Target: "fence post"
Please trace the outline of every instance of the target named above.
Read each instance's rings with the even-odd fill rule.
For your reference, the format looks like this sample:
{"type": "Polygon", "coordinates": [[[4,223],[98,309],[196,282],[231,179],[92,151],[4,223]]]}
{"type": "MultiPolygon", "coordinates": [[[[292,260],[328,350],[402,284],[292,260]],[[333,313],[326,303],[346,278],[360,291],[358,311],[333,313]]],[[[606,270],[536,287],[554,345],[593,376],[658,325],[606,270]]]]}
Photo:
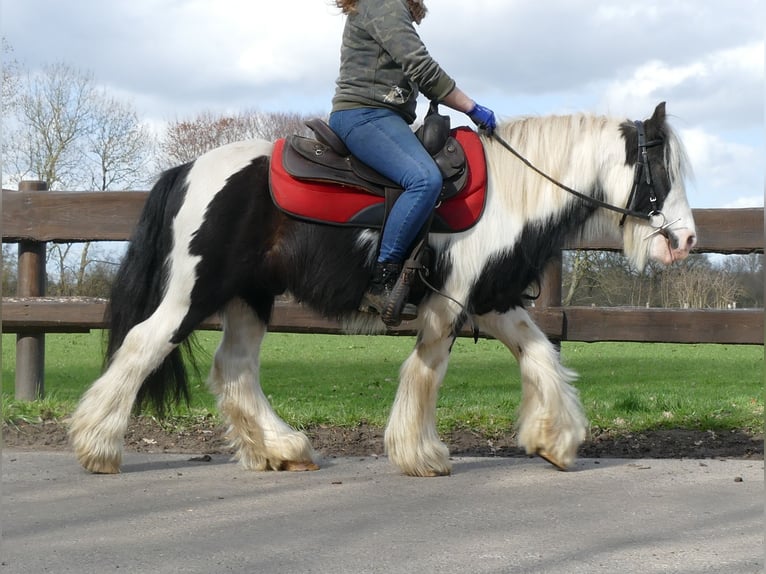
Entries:
{"type": "Polygon", "coordinates": [[[562,304],[562,252],[559,250],[557,254],[550,260],[543,272],[542,283],[540,287],[540,295],[538,298],[538,305],[541,307],[560,307],[562,304]]]}
{"type": "MultiPolygon", "coordinates": [[[[540,295],[537,300],[537,306],[542,308],[549,307],[562,307],[562,285],[563,265],[562,252],[560,249],[557,254],[550,260],[543,272],[540,288],[540,295]]],[[[555,346],[560,349],[561,340],[557,339],[551,339],[555,346]]]]}
{"type": "MultiPolygon", "coordinates": [[[[15,399],[31,401],[44,397],[44,369],[45,333],[38,331],[20,331],[17,335],[16,350],[15,399]]],[[[23,240],[18,243],[17,292],[18,297],[36,297],[45,295],[46,287],[46,243],[32,240],[23,240]]],[[[48,184],[43,181],[28,180],[19,182],[18,192],[37,191],[48,191],[48,184]]]]}

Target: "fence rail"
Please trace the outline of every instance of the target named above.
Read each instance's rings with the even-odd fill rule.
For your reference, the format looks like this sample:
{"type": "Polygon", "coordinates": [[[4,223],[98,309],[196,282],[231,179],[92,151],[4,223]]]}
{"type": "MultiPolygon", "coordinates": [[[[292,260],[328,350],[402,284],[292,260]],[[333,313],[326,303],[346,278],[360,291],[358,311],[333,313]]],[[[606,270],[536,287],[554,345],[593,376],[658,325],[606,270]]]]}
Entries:
{"type": "MultiPolygon", "coordinates": [[[[130,237],[147,195],[145,191],[111,192],[48,192],[42,182],[22,182],[21,191],[2,190],[2,241],[19,243],[19,288],[16,297],[4,297],[2,301],[2,325],[4,332],[17,333],[17,398],[32,399],[43,395],[44,334],[55,332],[81,332],[108,327],[107,302],[102,299],[79,297],[46,298],[44,284],[45,242],[124,241],[130,237]]],[[[561,259],[546,269],[541,298],[530,312],[542,330],[552,339],[575,341],[620,341],[708,343],[764,344],[763,310],[735,310],[569,307],[561,306],[561,259]]],[[[731,254],[764,253],[764,211],[754,209],[696,209],[694,213],[700,239],[695,252],[731,254]]],[[[340,325],[296,304],[281,301],[276,304],[270,331],[309,333],[340,333],[340,325]]],[[[572,241],[566,249],[619,250],[618,241],[572,241]]],[[[201,328],[220,329],[218,318],[210,318],[201,328]]],[[[411,334],[413,330],[405,323],[390,334],[411,334]]]]}

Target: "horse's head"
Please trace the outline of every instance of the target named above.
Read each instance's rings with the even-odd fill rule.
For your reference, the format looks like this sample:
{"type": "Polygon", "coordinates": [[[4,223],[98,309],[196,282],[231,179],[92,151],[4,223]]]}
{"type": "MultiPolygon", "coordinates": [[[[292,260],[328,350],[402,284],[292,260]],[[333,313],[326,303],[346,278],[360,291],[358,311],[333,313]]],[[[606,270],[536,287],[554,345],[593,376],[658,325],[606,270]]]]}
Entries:
{"type": "Polygon", "coordinates": [[[687,257],[697,241],[694,220],[686,195],[684,182],[688,169],[688,162],[681,141],[666,122],[665,102],[657,106],[652,117],[642,122],[627,122],[622,125],[622,135],[625,142],[626,164],[633,172],[633,181],[626,205],[634,215],[624,216],[622,220],[624,247],[626,253],[642,268],[648,258],[667,265],[687,257]]]}

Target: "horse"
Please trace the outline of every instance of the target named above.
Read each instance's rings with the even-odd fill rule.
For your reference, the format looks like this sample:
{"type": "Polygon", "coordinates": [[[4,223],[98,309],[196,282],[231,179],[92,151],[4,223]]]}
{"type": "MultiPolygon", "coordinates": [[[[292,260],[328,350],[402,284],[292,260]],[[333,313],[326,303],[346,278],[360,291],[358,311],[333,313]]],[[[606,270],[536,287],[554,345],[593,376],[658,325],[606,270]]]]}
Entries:
{"type": "MultiPolygon", "coordinates": [[[[222,337],[207,380],[225,422],[235,459],[247,470],[316,470],[320,461],[306,435],[285,423],[271,407],[259,384],[259,354],[277,296],[286,294],[325,317],[338,319],[349,332],[379,333],[386,328],[377,316],[357,310],[376,258],[379,234],[376,229],[324,224],[300,219],[277,208],[270,194],[269,169],[275,142],[252,140],[225,145],[162,173],[151,190],[114,282],[110,300],[111,325],[103,373],[84,394],[70,421],[70,441],[81,466],[93,473],[119,473],[124,435],[134,406],[152,403],[160,409],[188,396],[183,348],[199,323],[219,312],[222,316],[222,337]]],[[[531,455],[538,455],[562,470],[571,467],[589,426],[574,383],[576,374],[561,363],[559,351],[528,314],[529,291],[539,280],[546,264],[570,238],[621,237],[624,255],[639,269],[651,259],[665,265],[685,258],[696,243],[695,225],[684,187],[690,166],[680,138],[667,121],[664,101],[643,122],[588,113],[517,117],[501,122],[493,135],[479,135],[486,161],[486,200],[480,220],[458,233],[431,232],[427,238],[433,257],[430,285],[418,296],[415,347],[400,368],[398,387],[383,437],[387,457],[403,474],[423,477],[451,474],[449,451],[436,432],[436,401],[456,335],[468,323],[504,344],[519,364],[523,392],[516,423],[518,445],[531,455]]]]}

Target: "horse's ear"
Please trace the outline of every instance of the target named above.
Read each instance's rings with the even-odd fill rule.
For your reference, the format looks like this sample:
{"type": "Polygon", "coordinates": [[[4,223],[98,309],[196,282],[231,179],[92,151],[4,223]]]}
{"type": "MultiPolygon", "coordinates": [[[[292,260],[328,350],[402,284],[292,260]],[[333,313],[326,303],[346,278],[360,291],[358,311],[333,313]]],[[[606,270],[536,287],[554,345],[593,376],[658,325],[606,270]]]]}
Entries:
{"type": "Polygon", "coordinates": [[[658,104],[656,108],[650,121],[657,122],[658,125],[663,125],[665,121],[666,115],[666,102],[663,101],[658,104]]]}

